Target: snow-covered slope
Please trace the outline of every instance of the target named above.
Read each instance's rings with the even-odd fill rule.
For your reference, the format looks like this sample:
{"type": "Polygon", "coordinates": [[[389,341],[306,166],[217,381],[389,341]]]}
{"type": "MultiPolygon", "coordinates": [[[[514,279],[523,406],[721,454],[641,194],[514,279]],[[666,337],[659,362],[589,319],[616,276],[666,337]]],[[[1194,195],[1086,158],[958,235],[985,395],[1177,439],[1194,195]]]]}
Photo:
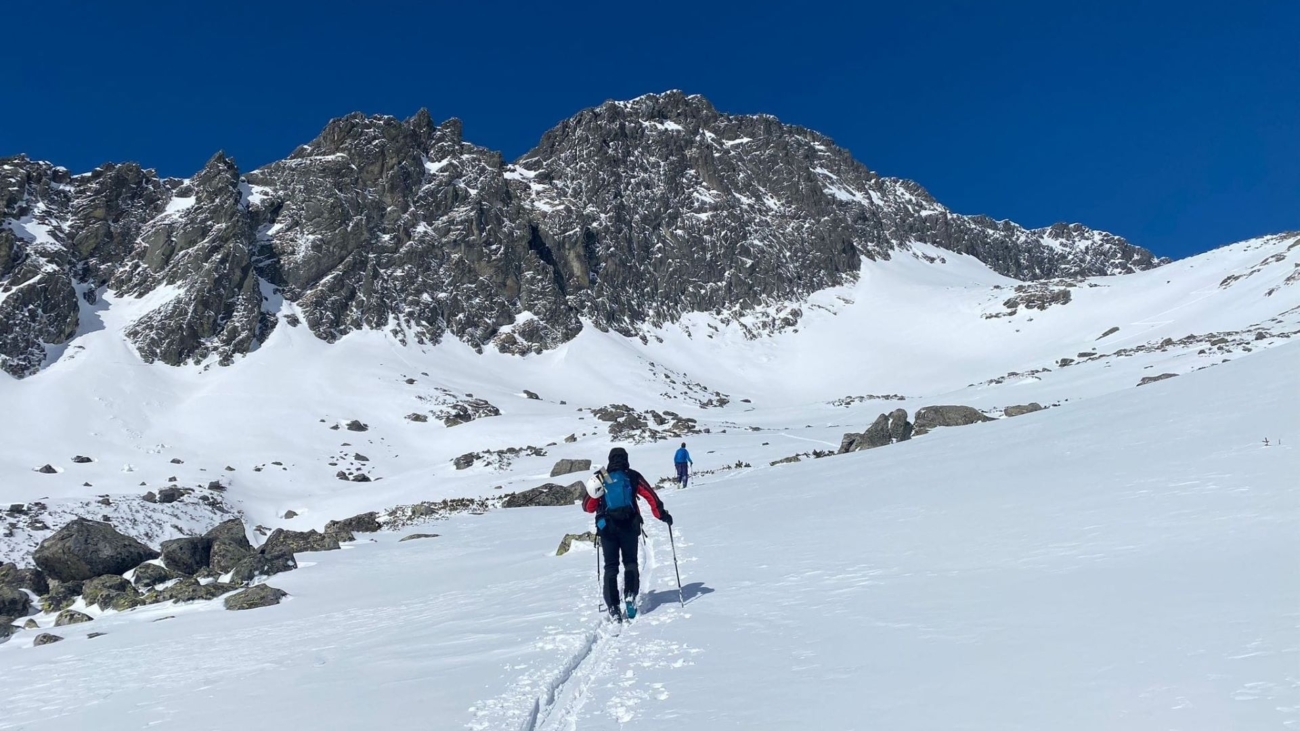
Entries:
{"type": "MultiPolygon", "coordinates": [[[[927,435],[886,448],[769,468],[766,458],[831,435],[830,420],[859,421],[853,409],[811,404],[762,410],[761,401],[723,409],[716,421],[767,420],[763,431],[691,437],[699,469],[740,460],[754,465],[700,478],[689,490],[662,493],[673,514],[686,606],[679,606],[668,538],[661,524],[649,524],[643,616],[616,634],[599,619],[592,550],[584,544],[561,558],[551,555],[561,534],[585,530],[590,520],[576,508],[533,508],[457,516],[432,526],[439,537],[400,543],[391,532],[331,553],[304,554],[303,568],[273,580],[292,595],[283,606],[233,614],[205,604],[104,614],[60,644],[36,648],[21,634],[0,647],[1,728],[280,728],[579,729],[1288,728],[1300,721],[1295,610],[1300,604],[1300,505],[1296,495],[1300,344],[1285,343],[1214,368],[1196,368],[1245,351],[1198,356],[1192,345],[1088,361],[1039,375],[1039,381],[958,390],[997,404],[1055,392],[1083,395],[1061,408],[927,435]],[[1133,389],[1147,365],[1185,375],[1133,389]]],[[[383,350],[378,338],[299,354],[296,372],[254,392],[244,370],[312,345],[287,331],[268,342],[269,357],[209,373],[127,365],[93,349],[4,393],[34,411],[41,382],[57,383],[61,368],[94,367],[119,396],[115,411],[141,433],[109,434],[106,404],[67,393],[68,413],[49,412],[66,427],[80,415],[114,465],[131,453],[139,471],[157,469],[137,443],[162,441],[200,465],[224,450],[240,458],[235,487],[262,503],[336,505],[328,481],[298,479],[326,437],[415,446],[392,403],[407,387],[391,375],[423,368],[480,385],[522,377],[513,360],[441,351],[383,350]],[[315,413],[297,417],[291,403],[304,411],[370,420],[371,432],[313,435],[315,413]],[[302,461],[284,475],[264,471],[244,484],[244,468],[274,454],[302,461]]],[[[1173,333],[1295,328],[1249,309],[1277,277],[1264,271],[1219,290],[1215,274],[1173,293],[1147,281],[1147,294],[1097,288],[1099,315],[1081,318],[1084,296],[1019,323],[979,319],[991,306],[988,289],[957,278],[927,290],[969,318],[953,356],[995,372],[1006,366],[981,340],[1000,333],[1009,348],[1046,319],[1085,329],[1042,338],[1037,359],[1075,349],[1103,323],[1141,330],[1142,343],[1173,333]]],[[[662,357],[671,350],[594,337],[528,366],[544,399],[569,398],[567,409],[645,387],[650,371],[626,368],[615,382],[597,380],[598,366],[662,357]]],[[[505,414],[426,437],[429,451],[443,438],[510,441],[564,431],[575,423],[551,402],[522,399],[501,403],[505,414]]],[[[469,489],[426,467],[405,475],[384,449],[386,480],[364,490],[469,489]]],[[[1185,265],[1199,277],[1216,261],[1256,260],[1279,245],[1254,242],[1185,265]]],[[[17,431],[6,420],[5,444],[78,443],[34,421],[17,431]]],[[[651,473],[672,454],[666,445],[633,447],[633,464],[651,473]]],[[[739,363],[747,357],[731,339],[711,352],[739,363]]],[[[596,457],[605,444],[594,437],[568,446],[596,457]]],[[[900,387],[922,384],[924,374],[904,373],[891,382],[900,387]]],[[[936,384],[957,375],[931,366],[936,384]]]]}

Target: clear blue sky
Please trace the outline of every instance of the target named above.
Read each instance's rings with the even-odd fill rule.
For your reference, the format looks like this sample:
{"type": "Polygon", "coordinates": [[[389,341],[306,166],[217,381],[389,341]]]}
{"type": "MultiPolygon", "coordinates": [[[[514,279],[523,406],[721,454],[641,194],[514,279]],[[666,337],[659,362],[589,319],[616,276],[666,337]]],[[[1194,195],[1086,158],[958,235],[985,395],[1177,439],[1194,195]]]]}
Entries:
{"type": "Polygon", "coordinates": [[[284,156],[317,133],[328,119],[354,110],[407,116],[426,105],[437,120],[460,116],[468,139],[516,158],[559,120],[604,100],[675,88],[706,95],[723,112],[766,112],[827,134],[881,174],[913,178],[958,213],[983,213],[1037,227],[1065,219],[1116,232],[1163,255],[1182,256],[1263,233],[1300,227],[1300,2],[1041,2],[819,3],[718,2],[494,3],[276,2],[108,3],[13,0],[2,16],[7,57],[0,96],[0,155],[23,152],[82,172],[104,161],[134,160],[168,175],[192,175],[216,149],[225,149],[247,170],[284,156]]]}

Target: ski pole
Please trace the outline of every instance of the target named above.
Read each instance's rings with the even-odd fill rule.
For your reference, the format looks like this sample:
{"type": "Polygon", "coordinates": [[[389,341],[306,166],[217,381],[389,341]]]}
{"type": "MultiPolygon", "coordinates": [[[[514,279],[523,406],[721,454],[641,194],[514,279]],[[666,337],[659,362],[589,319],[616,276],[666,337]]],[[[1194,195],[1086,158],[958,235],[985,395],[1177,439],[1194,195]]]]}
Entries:
{"type": "Polygon", "coordinates": [[[677,583],[679,590],[679,602],[684,609],[684,599],[677,559],[675,549],[675,541],[673,535],[672,524],[668,526],[670,538],[670,544],[672,548],[672,552],[677,583]]]}
{"type": "Polygon", "coordinates": [[[599,601],[599,612],[605,611],[603,595],[603,582],[601,574],[601,555],[600,538],[598,535],[593,538],[593,544],[595,548],[597,568],[598,589],[599,601]]]}

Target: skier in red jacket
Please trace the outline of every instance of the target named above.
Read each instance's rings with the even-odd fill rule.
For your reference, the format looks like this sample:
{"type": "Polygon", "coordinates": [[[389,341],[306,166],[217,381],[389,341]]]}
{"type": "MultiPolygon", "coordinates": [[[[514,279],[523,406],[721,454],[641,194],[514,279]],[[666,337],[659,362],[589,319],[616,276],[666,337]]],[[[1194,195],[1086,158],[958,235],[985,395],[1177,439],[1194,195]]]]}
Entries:
{"type": "Polygon", "coordinates": [[[617,579],[620,556],[624,567],[624,604],[627,618],[636,617],[635,601],[639,591],[638,542],[642,519],[637,501],[637,496],[647,502],[654,517],[671,526],[672,518],[657,495],[640,473],[630,468],[626,450],[617,446],[610,451],[607,468],[588,481],[588,496],[584,499],[583,510],[596,515],[596,525],[605,564],[603,576],[605,601],[613,618],[621,619],[617,579]]]}

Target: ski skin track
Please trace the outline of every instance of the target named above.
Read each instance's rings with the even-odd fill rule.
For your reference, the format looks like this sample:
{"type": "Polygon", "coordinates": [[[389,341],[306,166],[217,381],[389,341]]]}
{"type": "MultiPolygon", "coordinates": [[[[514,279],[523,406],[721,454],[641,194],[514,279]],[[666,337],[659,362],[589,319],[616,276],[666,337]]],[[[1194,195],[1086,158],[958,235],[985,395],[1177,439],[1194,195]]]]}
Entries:
{"type": "MultiPolygon", "coordinates": [[[[600,625],[589,633],[587,641],[563,666],[556,678],[549,684],[546,693],[535,698],[532,709],[518,731],[576,731],[578,716],[590,696],[590,689],[595,680],[605,674],[608,666],[609,650],[622,633],[624,624],[600,618],[600,625]]],[[[655,553],[655,541],[647,535],[643,543],[641,567],[643,587],[650,587],[658,562],[655,553]]],[[[638,595],[638,617],[640,599],[638,595]]]]}

